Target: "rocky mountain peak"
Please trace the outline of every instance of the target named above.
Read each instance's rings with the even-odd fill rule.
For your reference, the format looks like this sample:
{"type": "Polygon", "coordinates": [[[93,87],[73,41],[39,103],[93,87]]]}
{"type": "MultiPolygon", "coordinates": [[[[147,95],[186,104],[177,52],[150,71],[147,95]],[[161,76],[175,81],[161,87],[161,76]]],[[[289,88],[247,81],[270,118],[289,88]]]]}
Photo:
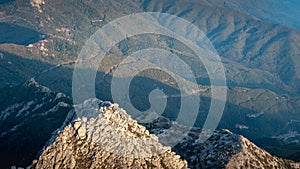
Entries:
{"type": "Polygon", "coordinates": [[[37,90],[41,92],[48,93],[52,92],[49,88],[39,84],[34,78],[30,78],[30,79],[26,81],[23,83],[23,87],[28,88],[33,87],[37,89],[37,90]]]}
{"type": "Polygon", "coordinates": [[[239,152],[232,157],[226,166],[228,168],[296,168],[300,168],[300,163],[296,163],[290,160],[287,160],[283,159],[273,156],[266,151],[258,147],[246,138],[242,136],[240,136],[238,141],[242,148],[239,152]]]}
{"type": "Polygon", "coordinates": [[[170,147],[167,147],[160,144],[157,137],[149,132],[144,126],[140,125],[127,114],[123,109],[119,108],[117,104],[113,104],[95,99],[91,99],[86,101],[82,104],[75,106],[75,111],[71,111],[68,116],[69,124],[65,123],[60,130],[56,131],[50,140],[37,161],[32,165],[36,168],[64,168],[154,168],[187,168],[187,162],[181,159],[176,153],[172,152],[170,147]]]}
{"type": "MultiPolygon", "coordinates": [[[[273,156],[266,151],[260,148],[243,136],[235,134],[226,129],[218,130],[214,131],[210,138],[203,143],[201,142],[199,137],[201,132],[210,133],[213,131],[194,127],[189,129],[189,130],[185,137],[174,147],[171,149],[174,151],[187,161],[190,168],[250,168],[248,169],[257,168],[300,168],[300,164],[292,161],[283,159],[273,156]]],[[[161,116],[156,116],[150,113],[147,117],[143,117],[144,121],[142,123],[149,131],[159,137],[163,133],[172,133],[170,126],[170,124],[175,125],[178,131],[186,131],[186,127],[171,121],[168,119],[161,116]]]]}

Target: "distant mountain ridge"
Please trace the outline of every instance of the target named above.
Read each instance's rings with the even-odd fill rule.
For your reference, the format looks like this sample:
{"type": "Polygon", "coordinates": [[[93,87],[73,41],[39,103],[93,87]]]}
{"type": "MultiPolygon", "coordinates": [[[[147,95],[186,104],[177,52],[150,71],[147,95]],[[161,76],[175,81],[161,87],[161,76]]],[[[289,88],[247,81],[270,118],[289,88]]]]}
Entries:
{"type": "MultiPolygon", "coordinates": [[[[300,85],[300,43],[299,30],[267,21],[244,11],[240,6],[254,2],[232,1],[236,6],[232,6],[224,1],[190,0],[180,0],[175,2],[167,0],[157,1],[152,0],[136,1],[124,1],[118,0],[108,1],[82,1],[66,0],[48,1],[32,0],[28,1],[18,0],[0,2],[0,23],[27,28],[38,34],[45,35],[43,39],[29,43],[19,44],[15,41],[0,40],[6,44],[0,44],[0,86],[19,84],[30,77],[35,77],[38,82],[57,92],[61,92],[71,96],[72,72],[78,54],[85,41],[97,30],[110,21],[129,14],[141,12],[163,12],[177,15],[193,23],[203,31],[213,43],[220,55],[226,69],[227,80],[229,89],[228,99],[221,123],[219,128],[228,128],[235,133],[241,134],[273,153],[282,156],[300,160],[299,154],[300,150],[300,121],[299,117],[300,101],[299,93],[300,85]],[[46,72],[37,77],[40,72],[46,72]]],[[[110,78],[113,74],[113,68],[130,50],[142,48],[146,46],[144,39],[130,39],[121,44],[116,46],[116,52],[110,55],[111,59],[100,68],[96,81],[101,83],[96,85],[104,88],[100,91],[96,91],[99,97],[104,100],[112,100],[109,92],[110,78]]],[[[200,63],[193,60],[188,60],[191,66],[196,66],[196,76],[207,92],[202,94],[209,97],[209,79],[202,66],[197,67],[200,63]]],[[[139,98],[133,101],[143,109],[147,108],[145,100],[141,99],[147,94],[143,90],[133,92],[132,98],[139,98]]],[[[157,39],[149,37],[146,42],[152,42],[161,48],[169,50],[172,44],[162,38],[157,39]]],[[[206,100],[201,113],[205,114],[210,100],[206,100]]],[[[271,11],[263,11],[268,15],[273,14],[276,10],[271,11]]],[[[258,6],[265,7],[260,1],[255,1],[258,6]]],[[[168,81],[162,82],[165,86],[169,86],[168,81]]],[[[167,18],[164,22],[170,22],[167,18]]],[[[184,57],[184,53],[178,53],[184,57]]],[[[10,30],[1,30],[5,32],[10,30]]]]}
{"type": "Polygon", "coordinates": [[[56,128],[60,126],[66,116],[68,111],[72,109],[72,102],[69,97],[62,93],[58,93],[51,91],[49,88],[39,85],[33,78],[17,86],[8,86],[0,89],[1,90],[0,97],[0,150],[0,168],[6,168],[13,164],[15,165],[24,166],[29,164],[36,155],[37,151],[41,149],[45,142],[50,138],[51,134],[56,128]]]}

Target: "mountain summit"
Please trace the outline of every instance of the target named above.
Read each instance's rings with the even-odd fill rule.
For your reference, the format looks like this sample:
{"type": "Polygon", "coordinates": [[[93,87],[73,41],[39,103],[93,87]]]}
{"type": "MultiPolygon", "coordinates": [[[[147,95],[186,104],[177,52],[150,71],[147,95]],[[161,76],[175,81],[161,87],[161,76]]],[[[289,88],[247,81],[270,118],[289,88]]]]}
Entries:
{"type": "Polygon", "coordinates": [[[70,122],[56,132],[47,144],[41,155],[34,165],[35,168],[118,168],[187,168],[187,162],[182,159],[172,151],[170,147],[166,147],[160,144],[157,137],[147,131],[145,127],[140,125],[115,104],[104,102],[95,99],[89,100],[75,108],[78,112],[71,111],[66,121],[70,122]]]}
{"type": "Polygon", "coordinates": [[[291,161],[281,159],[273,156],[256,146],[247,139],[242,136],[234,134],[227,130],[215,131],[211,137],[203,143],[199,143],[200,128],[191,128],[182,141],[171,150],[170,147],[162,145],[159,141],[159,134],[166,132],[177,132],[175,131],[168,131],[170,128],[170,124],[175,125],[179,132],[186,127],[159,116],[154,116],[150,113],[147,117],[143,117],[144,121],[139,120],[141,124],[134,120],[122,109],[116,104],[101,101],[97,99],[90,99],[81,104],[75,106],[75,110],[70,111],[62,127],[53,133],[53,135],[44,148],[38,160],[33,161],[32,167],[37,168],[141,168],[242,168],[299,168],[300,165],[291,161]]]}

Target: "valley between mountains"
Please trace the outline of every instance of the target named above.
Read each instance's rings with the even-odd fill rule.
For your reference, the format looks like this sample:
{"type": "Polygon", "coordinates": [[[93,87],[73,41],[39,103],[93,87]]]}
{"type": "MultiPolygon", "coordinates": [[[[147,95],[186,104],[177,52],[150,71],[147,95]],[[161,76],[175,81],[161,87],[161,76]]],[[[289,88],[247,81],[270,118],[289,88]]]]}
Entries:
{"type": "MultiPolygon", "coordinates": [[[[47,168],[95,168],[100,167],[123,168],[167,168],[171,166],[178,168],[299,168],[300,154],[300,37],[299,23],[295,20],[297,4],[290,0],[282,5],[268,0],[251,2],[220,0],[193,0],[163,1],[149,0],[118,1],[90,0],[85,1],[73,0],[5,0],[0,2],[0,158],[0,168],[20,167],[47,168]],[[192,50],[179,41],[162,35],[150,34],[128,37],[117,44],[109,51],[97,69],[95,94],[98,99],[88,100],[84,103],[72,103],[72,76],[76,63],[81,62],[77,57],[86,41],[98,30],[111,21],[127,15],[141,12],[159,12],[178,16],[194,24],[207,36],[220,56],[225,69],[227,88],[227,99],[222,118],[217,129],[205,143],[198,143],[197,139],[208,113],[212,97],[210,80],[205,66],[192,50]],[[174,124],[180,132],[186,127],[175,123],[180,107],[180,89],[172,76],[160,70],[150,69],[139,73],[132,79],[129,90],[131,104],[141,112],[150,108],[149,95],[153,89],[162,89],[167,95],[167,106],[161,116],[155,116],[146,123],[130,117],[119,105],[115,111],[111,90],[112,80],[118,67],[125,58],[136,52],[148,48],[157,48],[172,52],[189,65],[196,79],[198,90],[190,91],[189,96],[200,95],[201,102],[195,124],[180,144],[171,148],[159,143],[159,133],[168,132],[170,124],[174,124]],[[98,123],[91,123],[95,120],[103,121],[111,119],[106,114],[116,114],[117,118],[111,129],[115,129],[119,132],[119,127],[134,125],[136,130],[123,130],[124,137],[145,138],[152,138],[153,144],[165,150],[155,158],[150,157],[134,160],[133,157],[113,155],[91,140],[88,129],[102,126],[98,123]],[[89,106],[98,106],[95,119],[87,118],[69,117],[74,111],[74,105],[89,106]],[[76,119],[86,132],[79,134],[76,119]],[[100,99],[109,101],[109,105],[102,105],[100,99]],[[119,120],[125,123],[118,126],[119,120]]],[[[161,24],[173,24],[171,18],[163,18],[161,24]]],[[[182,34],[191,35],[195,33],[192,29],[186,29],[182,34]]],[[[135,148],[121,151],[130,154],[135,148]]],[[[185,84],[190,84],[189,79],[184,79],[185,84]]],[[[109,133],[103,133],[107,140],[109,133]]],[[[129,76],[129,71],[123,74],[129,76]]]]}

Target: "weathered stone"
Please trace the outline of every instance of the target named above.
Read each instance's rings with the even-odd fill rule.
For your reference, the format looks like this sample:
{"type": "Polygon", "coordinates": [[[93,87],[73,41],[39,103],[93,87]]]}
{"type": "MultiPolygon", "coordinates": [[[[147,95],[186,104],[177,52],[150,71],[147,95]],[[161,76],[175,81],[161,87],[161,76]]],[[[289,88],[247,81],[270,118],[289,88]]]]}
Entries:
{"type": "MultiPolygon", "coordinates": [[[[36,164],[36,168],[68,168],[72,169],[77,168],[83,169],[88,168],[150,168],[154,167],[158,168],[166,168],[166,166],[170,166],[172,168],[187,168],[187,162],[180,159],[180,157],[174,153],[170,153],[170,148],[162,146],[158,141],[156,136],[149,134],[145,127],[140,125],[115,104],[101,103],[106,108],[100,107],[98,111],[99,116],[89,115],[89,112],[80,112],[79,115],[87,115],[87,117],[77,117],[67,126],[58,134],[54,142],[47,147],[39,158],[36,164]],[[70,142],[66,146],[66,139],[70,142]],[[154,163],[154,158],[158,159],[154,163]]],[[[85,111],[84,106],[91,107],[89,104],[94,105],[93,100],[91,101],[85,101],[84,105],[78,105],[78,110],[85,111]]]]}
{"type": "Polygon", "coordinates": [[[82,139],[84,139],[86,135],[86,129],[83,127],[79,127],[77,131],[78,136],[82,139]]]}

